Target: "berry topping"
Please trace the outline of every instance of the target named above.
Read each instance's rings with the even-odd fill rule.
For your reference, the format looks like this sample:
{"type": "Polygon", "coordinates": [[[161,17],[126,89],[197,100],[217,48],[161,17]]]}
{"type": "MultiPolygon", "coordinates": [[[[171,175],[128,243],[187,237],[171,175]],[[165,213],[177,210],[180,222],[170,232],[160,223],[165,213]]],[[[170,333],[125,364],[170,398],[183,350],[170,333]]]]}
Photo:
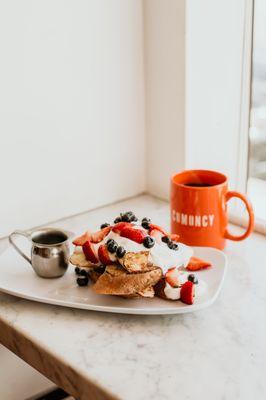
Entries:
{"type": "Polygon", "coordinates": [[[110,253],[115,253],[117,249],[118,246],[116,242],[112,239],[110,241],[108,240],[107,248],[110,253]]]}
{"type": "Polygon", "coordinates": [[[143,241],[146,236],[146,232],[145,232],[141,229],[135,229],[132,227],[127,227],[123,229],[120,234],[121,236],[127,238],[140,244],[144,242],[143,241]]]}
{"type": "Polygon", "coordinates": [[[89,242],[91,241],[86,241],[82,246],[84,254],[87,260],[94,264],[96,264],[98,263],[98,259],[96,255],[95,249],[93,243],[89,242]]]}
{"type": "Polygon", "coordinates": [[[176,288],[180,286],[179,277],[179,273],[176,267],[173,267],[168,270],[165,275],[165,279],[168,284],[174,288],[176,288]]]}
{"type": "Polygon", "coordinates": [[[166,236],[162,236],[161,238],[162,242],[167,243],[171,242],[170,241],[170,238],[169,237],[165,235],[166,236]]]}
{"type": "Polygon", "coordinates": [[[100,229],[102,229],[110,226],[110,224],[108,223],[103,223],[100,227],[100,229]]]}
{"type": "Polygon", "coordinates": [[[122,222],[132,222],[137,221],[137,219],[135,215],[132,211],[127,211],[129,212],[121,213],[119,218],[120,218],[122,222]]]}
{"type": "Polygon", "coordinates": [[[136,217],[132,211],[127,211],[129,212],[121,213],[119,217],[117,217],[114,221],[115,224],[121,222],[133,222],[137,221],[137,219],[136,217]]]}
{"type": "Polygon", "coordinates": [[[78,286],[87,286],[89,281],[89,280],[88,276],[80,276],[77,278],[77,282],[78,286]]]}
{"type": "Polygon", "coordinates": [[[100,261],[103,265],[107,265],[112,263],[111,259],[110,258],[107,246],[104,243],[102,246],[101,244],[98,250],[98,256],[100,261]]]}
{"type": "Polygon", "coordinates": [[[85,242],[89,241],[93,243],[98,243],[102,241],[106,235],[110,232],[111,228],[110,226],[107,226],[102,229],[101,230],[94,233],[89,233],[91,232],[87,231],[81,236],[77,238],[73,241],[73,244],[79,246],[83,246],[85,242]]]}
{"type": "Polygon", "coordinates": [[[91,233],[88,231],[87,231],[82,235],[80,236],[75,239],[74,239],[72,243],[77,246],[83,246],[83,245],[88,239],[89,241],[91,237],[91,233]]]}
{"type": "Polygon", "coordinates": [[[125,247],[119,246],[116,251],[116,254],[118,258],[123,258],[126,253],[126,250],[123,248],[125,247]]]}
{"type": "Polygon", "coordinates": [[[141,224],[143,228],[148,230],[150,227],[151,220],[150,219],[145,217],[145,218],[142,219],[142,224],[141,224]]]}
{"type": "Polygon", "coordinates": [[[76,267],[75,270],[76,275],[79,275],[81,270],[80,269],[79,267],[76,267]]]}
{"type": "Polygon", "coordinates": [[[130,223],[126,222],[120,222],[116,224],[115,224],[112,229],[114,232],[120,234],[121,231],[126,227],[132,227],[132,225],[130,223]]]}
{"type": "Polygon", "coordinates": [[[99,231],[91,234],[91,239],[89,240],[93,243],[98,243],[102,241],[109,233],[111,231],[111,227],[110,226],[106,226],[108,227],[105,227],[99,231]]]}
{"type": "Polygon", "coordinates": [[[79,275],[84,276],[88,276],[88,273],[86,269],[80,269],[79,275]]]}
{"type": "Polygon", "coordinates": [[[211,265],[210,263],[203,260],[195,257],[191,257],[189,263],[186,268],[187,270],[191,271],[195,271],[208,268],[212,266],[211,265]]]}
{"type": "Polygon", "coordinates": [[[150,237],[151,236],[146,236],[143,241],[143,245],[147,248],[151,248],[155,245],[155,241],[154,238],[150,237]]]}
{"type": "Polygon", "coordinates": [[[178,250],[178,244],[173,242],[170,240],[167,244],[170,249],[173,250],[178,250]]]}
{"type": "Polygon", "coordinates": [[[160,232],[164,235],[167,236],[168,234],[163,228],[159,226],[154,224],[150,224],[150,228],[149,226],[150,232],[149,232],[150,234],[152,230],[156,230],[160,232]]]}
{"type": "Polygon", "coordinates": [[[124,214],[122,214],[121,217],[122,222],[130,222],[131,220],[130,216],[126,213],[124,214]]]}
{"type": "Polygon", "coordinates": [[[182,285],[180,293],[180,298],[182,302],[189,305],[193,304],[194,300],[194,285],[191,281],[187,281],[182,285]]]}
{"type": "Polygon", "coordinates": [[[180,236],[177,234],[170,234],[170,239],[173,241],[178,242],[180,236]]]}
{"type": "Polygon", "coordinates": [[[189,276],[188,274],[188,281],[190,281],[195,284],[198,284],[198,280],[196,276],[194,274],[190,274],[189,276]]]}

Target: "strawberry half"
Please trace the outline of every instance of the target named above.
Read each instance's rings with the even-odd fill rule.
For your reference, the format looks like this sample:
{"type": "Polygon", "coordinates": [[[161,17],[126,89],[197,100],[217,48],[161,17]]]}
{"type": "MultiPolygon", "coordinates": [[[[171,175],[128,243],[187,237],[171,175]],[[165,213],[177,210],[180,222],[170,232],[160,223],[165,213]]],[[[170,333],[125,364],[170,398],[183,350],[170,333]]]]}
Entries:
{"type": "Polygon", "coordinates": [[[187,270],[192,271],[197,271],[203,269],[205,269],[211,267],[211,263],[205,261],[201,259],[195,257],[191,257],[189,263],[186,268],[187,270]]]}
{"type": "Polygon", "coordinates": [[[130,228],[132,227],[131,223],[127,222],[120,222],[118,223],[117,223],[113,226],[112,231],[114,231],[116,233],[120,234],[123,229],[126,228],[130,228]]]}
{"type": "Polygon", "coordinates": [[[178,277],[179,275],[178,271],[176,267],[175,267],[168,269],[168,270],[165,275],[165,279],[169,285],[173,287],[174,288],[176,288],[181,285],[180,284],[178,277]]]}
{"type": "Polygon", "coordinates": [[[91,236],[89,240],[93,243],[98,243],[100,242],[108,235],[112,228],[109,226],[102,229],[101,230],[91,234],[91,236]]]}
{"type": "Polygon", "coordinates": [[[180,293],[180,298],[182,302],[189,305],[193,304],[194,300],[194,285],[191,281],[187,281],[182,285],[180,293]]]}
{"type": "Polygon", "coordinates": [[[161,227],[155,224],[150,224],[149,227],[149,233],[151,236],[151,232],[154,230],[156,230],[160,232],[165,236],[168,236],[168,233],[161,227]]]}
{"type": "Polygon", "coordinates": [[[83,249],[84,254],[87,260],[94,264],[96,264],[98,263],[98,259],[96,255],[95,249],[93,244],[92,244],[89,240],[85,242],[82,247],[83,249]]]}
{"type": "Polygon", "coordinates": [[[180,235],[176,234],[170,234],[169,236],[172,241],[178,242],[178,241],[180,237],[180,235]]]}
{"type": "Polygon", "coordinates": [[[148,235],[147,234],[144,230],[139,229],[135,229],[132,227],[126,227],[121,231],[120,235],[123,237],[127,238],[140,244],[143,243],[144,238],[148,235]]]}
{"type": "Polygon", "coordinates": [[[90,237],[91,235],[89,231],[87,231],[82,235],[80,236],[75,239],[74,239],[72,243],[77,246],[82,246],[86,241],[90,240],[90,237]]]}
{"type": "Polygon", "coordinates": [[[104,244],[105,245],[100,245],[98,250],[98,254],[99,260],[103,265],[107,265],[112,264],[112,262],[110,258],[108,250],[106,245],[104,244]]]}

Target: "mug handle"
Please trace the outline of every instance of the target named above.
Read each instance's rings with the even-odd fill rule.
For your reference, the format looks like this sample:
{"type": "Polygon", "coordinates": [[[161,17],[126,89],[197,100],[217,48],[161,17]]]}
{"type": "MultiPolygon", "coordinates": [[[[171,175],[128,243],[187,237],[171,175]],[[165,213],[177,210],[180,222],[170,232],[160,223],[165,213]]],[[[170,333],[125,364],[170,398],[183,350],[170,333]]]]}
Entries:
{"type": "Polygon", "coordinates": [[[225,196],[226,200],[226,202],[230,200],[231,198],[236,197],[240,199],[244,202],[249,215],[249,221],[247,229],[243,234],[239,236],[233,235],[226,230],[225,234],[225,238],[235,241],[239,241],[243,240],[249,236],[253,230],[254,226],[254,215],[253,208],[246,196],[238,192],[234,191],[228,191],[225,196]]]}
{"type": "Polygon", "coordinates": [[[21,256],[27,261],[31,264],[31,259],[21,250],[20,249],[16,244],[14,240],[14,236],[20,235],[27,238],[29,241],[30,239],[30,234],[27,233],[27,232],[19,230],[16,230],[10,234],[9,237],[9,241],[10,243],[21,256]]]}

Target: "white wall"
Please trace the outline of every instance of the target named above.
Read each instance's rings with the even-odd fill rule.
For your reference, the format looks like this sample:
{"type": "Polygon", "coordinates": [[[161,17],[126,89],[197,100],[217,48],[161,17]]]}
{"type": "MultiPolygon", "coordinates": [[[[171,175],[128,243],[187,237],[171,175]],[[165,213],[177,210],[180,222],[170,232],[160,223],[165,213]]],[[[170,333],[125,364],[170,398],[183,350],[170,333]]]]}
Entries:
{"type": "Polygon", "coordinates": [[[145,63],[146,95],[147,163],[147,173],[148,191],[160,197],[168,199],[170,176],[175,172],[183,168],[185,160],[185,73],[185,0],[144,0],[145,63]]]}
{"type": "MultiPolygon", "coordinates": [[[[243,85],[245,79],[244,60],[246,20],[245,8],[253,3],[248,0],[238,0],[234,1],[228,0],[191,0],[187,2],[186,15],[186,149],[186,168],[203,168],[219,170],[227,174],[230,178],[231,187],[237,188],[243,170],[247,170],[247,160],[240,160],[239,146],[247,146],[246,131],[248,127],[248,119],[249,103],[243,104],[246,99],[244,90],[248,90],[243,85]],[[242,122],[242,118],[243,106],[246,110],[247,120],[242,122]]],[[[242,153],[247,154],[246,150],[242,153]]]]}
{"type": "MultiPolygon", "coordinates": [[[[145,189],[145,161],[144,88],[142,10],[142,0],[61,0],[31,1],[10,0],[0,2],[0,163],[1,179],[0,236],[5,235],[15,228],[27,228],[139,193],[145,189]]],[[[21,362],[0,346],[1,364],[6,365],[1,370],[0,388],[1,400],[14,400],[28,397],[50,385],[42,376],[21,362]]]]}
{"type": "Polygon", "coordinates": [[[13,229],[33,226],[133,195],[143,191],[145,187],[144,161],[144,108],[142,6],[141,0],[63,0],[29,1],[11,0],[0,3],[0,158],[1,182],[0,235],[5,235],[13,229]]]}

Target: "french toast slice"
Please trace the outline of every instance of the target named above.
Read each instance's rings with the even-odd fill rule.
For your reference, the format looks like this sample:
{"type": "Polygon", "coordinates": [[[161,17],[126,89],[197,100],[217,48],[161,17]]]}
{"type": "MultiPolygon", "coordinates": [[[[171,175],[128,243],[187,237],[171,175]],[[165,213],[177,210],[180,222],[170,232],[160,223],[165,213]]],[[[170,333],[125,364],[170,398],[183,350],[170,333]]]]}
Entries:
{"type": "Polygon", "coordinates": [[[120,265],[110,265],[106,267],[105,271],[98,279],[95,284],[93,288],[96,293],[101,294],[124,296],[132,296],[153,297],[154,293],[151,289],[160,279],[162,276],[162,270],[157,267],[153,267],[153,269],[147,272],[129,273],[120,265]]]}
{"type": "Polygon", "coordinates": [[[79,252],[81,253],[74,253],[70,256],[69,261],[71,264],[77,266],[81,268],[86,268],[88,267],[92,268],[97,266],[91,263],[91,262],[87,260],[84,254],[84,253],[79,252]]]}
{"type": "Polygon", "coordinates": [[[122,259],[119,259],[120,264],[130,273],[143,272],[147,272],[151,271],[155,268],[153,264],[149,262],[149,251],[141,251],[139,252],[127,252],[122,259]]]}

